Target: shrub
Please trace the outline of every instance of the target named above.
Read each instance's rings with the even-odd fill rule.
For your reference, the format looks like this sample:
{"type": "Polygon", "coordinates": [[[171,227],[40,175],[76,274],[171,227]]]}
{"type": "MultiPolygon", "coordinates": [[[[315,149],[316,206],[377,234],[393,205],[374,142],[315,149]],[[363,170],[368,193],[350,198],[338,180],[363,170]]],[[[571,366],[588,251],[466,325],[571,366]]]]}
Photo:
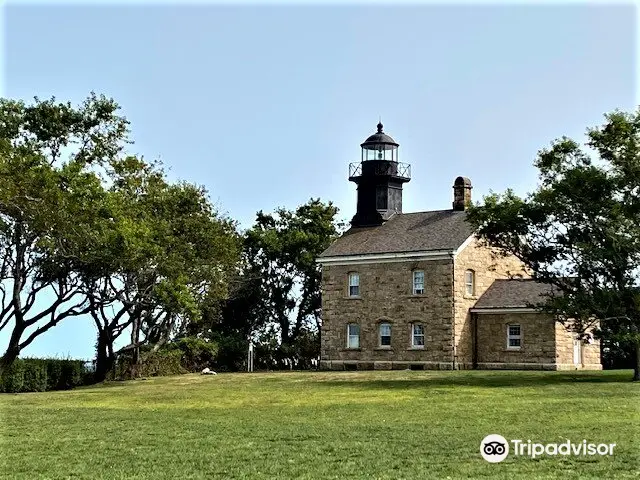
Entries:
{"type": "Polygon", "coordinates": [[[181,366],[182,352],[177,349],[162,348],[155,352],[149,351],[141,352],[140,362],[136,365],[132,365],[132,359],[130,354],[127,355],[123,354],[119,356],[113,370],[107,377],[110,380],[126,380],[136,378],[173,375],[187,373],[185,369],[181,366]]]}
{"type": "Polygon", "coordinates": [[[39,392],[53,390],[67,389],[86,384],[89,377],[84,361],[80,360],[46,358],[42,359],[32,358],[18,358],[0,379],[0,392],[12,393],[29,392],[39,392]]]}
{"type": "Polygon", "coordinates": [[[182,353],[181,364],[184,369],[190,372],[197,372],[207,367],[214,367],[219,348],[217,343],[200,338],[194,337],[185,337],[175,341],[168,345],[168,349],[177,349],[182,353]]]}

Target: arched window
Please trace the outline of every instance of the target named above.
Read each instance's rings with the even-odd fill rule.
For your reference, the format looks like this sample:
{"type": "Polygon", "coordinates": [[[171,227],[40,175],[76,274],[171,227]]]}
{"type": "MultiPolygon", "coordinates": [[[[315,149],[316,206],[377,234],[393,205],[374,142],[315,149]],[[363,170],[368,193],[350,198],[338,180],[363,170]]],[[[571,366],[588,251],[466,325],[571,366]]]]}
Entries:
{"type": "Polygon", "coordinates": [[[475,295],[475,272],[472,270],[466,270],[465,273],[465,291],[466,295],[472,296],[475,295]]]}
{"type": "Polygon", "coordinates": [[[378,330],[379,334],[379,347],[391,347],[391,324],[387,322],[384,322],[379,324],[378,330]]]}

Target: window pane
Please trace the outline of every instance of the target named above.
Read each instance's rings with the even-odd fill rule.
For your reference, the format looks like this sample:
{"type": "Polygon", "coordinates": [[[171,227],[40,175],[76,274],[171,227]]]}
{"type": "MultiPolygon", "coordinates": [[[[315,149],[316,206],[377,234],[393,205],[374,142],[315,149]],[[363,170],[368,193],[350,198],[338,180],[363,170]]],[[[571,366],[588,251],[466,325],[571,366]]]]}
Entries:
{"type": "Polygon", "coordinates": [[[383,346],[390,346],[391,344],[391,337],[389,336],[381,336],[380,339],[380,345],[383,346]]]}
{"type": "Polygon", "coordinates": [[[415,337],[414,335],[413,345],[416,346],[424,346],[424,336],[422,335],[416,335],[415,337]]]}
{"type": "Polygon", "coordinates": [[[349,275],[349,285],[352,286],[358,286],[359,284],[359,274],[355,273],[353,273],[349,275]]]}
{"type": "Polygon", "coordinates": [[[355,285],[357,286],[350,286],[349,289],[349,295],[352,296],[359,296],[359,286],[355,285]]]}
{"type": "Polygon", "coordinates": [[[422,271],[415,271],[413,272],[414,276],[414,283],[424,283],[424,272],[422,271]]]}
{"type": "Polygon", "coordinates": [[[424,335],[423,326],[418,324],[414,324],[413,327],[413,331],[414,335],[424,335]]]}
{"type": "Polygon", "coordinates": [[[509,346],[512,347],[520,347],[521,343],[519,338],[510,338],[509,341],[509,346]]]}
{"type": "Polygon", "coordinates": [[[520,336],[520,325],[510,325],[509,328],[509,335],[512,336],[520,336]]]}
{"type": "Polygon", "coordinates": [[[355,324],[349,324],[347,329],[347,333],[348,337],[347,340],[347,344],[348,348],[359,348],[359,335],[360,329],[359,325],[355,324]]]}
{"type": "Polygon", "coordinates": [[[381,324],[380,327],[380,335],[383,336],[390,336],[391,334],[391,326],[388,324],[381,324]]]}

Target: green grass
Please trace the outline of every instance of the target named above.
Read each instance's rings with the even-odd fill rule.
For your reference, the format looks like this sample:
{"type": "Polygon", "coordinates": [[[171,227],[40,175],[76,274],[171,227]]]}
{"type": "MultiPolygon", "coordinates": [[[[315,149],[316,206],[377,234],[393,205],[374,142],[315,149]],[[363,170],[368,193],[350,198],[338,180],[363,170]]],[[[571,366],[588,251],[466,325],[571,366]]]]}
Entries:
{"type": "Polygon", "coordinates": [[[217,376],[186,375],[104,385],[63,392],[0,395],[0,478],[49,478],[158,479],[333,478],[422,479],[451,478],[563,478],[638,478],[640,474],[640,385],[631,383],[630,371],[565,373],[549,372],[437,372],[397,371],[383,372],[221,374],[217,376]],[[488,464],[478,453],[482,437],[495,432],[507,438],[549,443],[569,440],[617,444],[613,457],[545,457],[537,459],[510,456],[500,464],[488,464]]]}

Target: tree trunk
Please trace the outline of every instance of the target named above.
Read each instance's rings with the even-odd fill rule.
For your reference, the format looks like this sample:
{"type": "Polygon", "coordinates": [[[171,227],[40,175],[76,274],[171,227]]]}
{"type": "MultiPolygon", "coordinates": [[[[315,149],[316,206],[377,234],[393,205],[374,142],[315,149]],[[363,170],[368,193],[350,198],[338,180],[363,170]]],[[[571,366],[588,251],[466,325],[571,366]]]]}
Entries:
{"type": "Polygon", "coordinates": [[[110,336],[107,331],[100,330],[98,336],[96,358],[95,382],[101,382],[105,380],[107,375],[112,368],[115,360],[113,353],[112,345],[110,341],[110,336]]]}
{"type": "Polygon", "coordinates": [[[8,346],[4,354],[0,359],[0,378],[4,375],[18,357],[20,353],[20,340],[23,333],[24,329],[19,326],[15,326],[11,335],[8,346]]]}
{"type": "Polygon", "coordinates": [[[634,372],[633,381],[640,381],[640,340],[635,341],[635,353],[636,357],[634,365],[634,372]]]}
{"type": "Polygon", "coordinates": [[[0,379],[5,374],[17,358],[19,354],[19,350],[17,349],[8,348],[4,355],[0,359],[0,379]]]}

